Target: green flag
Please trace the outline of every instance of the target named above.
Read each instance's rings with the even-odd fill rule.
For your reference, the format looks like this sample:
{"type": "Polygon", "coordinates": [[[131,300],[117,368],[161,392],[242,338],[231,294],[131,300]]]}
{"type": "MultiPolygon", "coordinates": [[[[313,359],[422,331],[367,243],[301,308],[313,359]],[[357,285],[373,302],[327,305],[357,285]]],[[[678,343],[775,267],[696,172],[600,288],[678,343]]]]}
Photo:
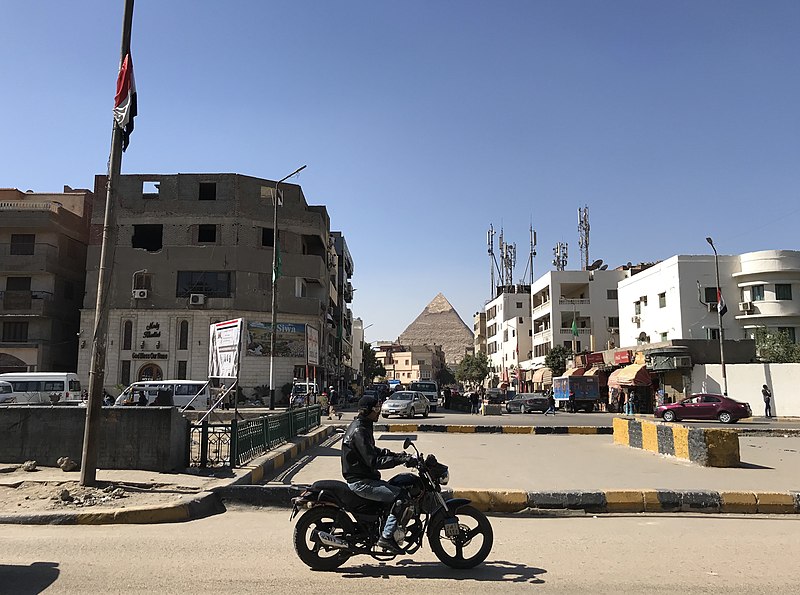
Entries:
{"type": "Polygon", "coordinates": [[[577,337],[578,335],[578,329],[575,316],[574,315],[572,326],[571,328],[573,336],[577,337]]]}
{"type": "Polygon", "coordinates": [[[276,262],[275,267],[273,271],[273,283],[281,276],[282,270],[282,260],[279,245],[276,240],[275,244],[276,256],[276,262]]]}

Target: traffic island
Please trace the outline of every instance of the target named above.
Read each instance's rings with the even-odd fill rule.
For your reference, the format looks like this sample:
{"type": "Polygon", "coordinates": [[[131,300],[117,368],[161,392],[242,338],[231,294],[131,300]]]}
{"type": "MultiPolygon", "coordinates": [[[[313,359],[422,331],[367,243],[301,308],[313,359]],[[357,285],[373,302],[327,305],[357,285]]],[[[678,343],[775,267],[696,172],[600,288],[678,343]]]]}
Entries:
{"type": "Polygon", "coordinates": [[[663,422],[657,423],[649,421],[622,417],[614,417],[613,428],[614,443],[687,460],[703,466],[714,467],[741,467],[738,433],[732,430],[722,429],[692,428],[678,424],[663,422]]]}

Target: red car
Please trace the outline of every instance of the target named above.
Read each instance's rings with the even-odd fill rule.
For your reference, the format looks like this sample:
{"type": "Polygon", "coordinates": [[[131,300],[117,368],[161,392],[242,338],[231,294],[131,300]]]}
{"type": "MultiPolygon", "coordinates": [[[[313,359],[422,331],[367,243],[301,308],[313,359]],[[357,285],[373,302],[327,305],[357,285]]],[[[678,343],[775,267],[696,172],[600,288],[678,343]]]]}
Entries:
{"type": "Polygon", "coordinates": [[[693,394],[688,398],[676,403],[666,404],[658,407],[654,414],[656,418],[662,418],[668,422],[686,419],[705,420],[717,419],[723,423],[735,423],[743,418],[752,417],[752,412],[749,404],[740,402],[719,394],[712,394],[703,393],[699,394],[693,394]]]}

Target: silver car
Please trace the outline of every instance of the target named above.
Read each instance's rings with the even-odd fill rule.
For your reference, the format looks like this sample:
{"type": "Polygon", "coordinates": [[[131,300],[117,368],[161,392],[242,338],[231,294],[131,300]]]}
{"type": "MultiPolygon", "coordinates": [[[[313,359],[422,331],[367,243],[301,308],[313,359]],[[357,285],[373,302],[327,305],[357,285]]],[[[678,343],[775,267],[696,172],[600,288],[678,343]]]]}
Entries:
{"type": "Polygon", "coordinates": [[[430,402],[422,393],[413,391],[397,391],[389,396],[387,400],[383,403],[381,410],[383,417],[388,417],[391,415],[403,416],[413,418],[416,414],[420,413],[427,418],[430,410],[430,402]]]}

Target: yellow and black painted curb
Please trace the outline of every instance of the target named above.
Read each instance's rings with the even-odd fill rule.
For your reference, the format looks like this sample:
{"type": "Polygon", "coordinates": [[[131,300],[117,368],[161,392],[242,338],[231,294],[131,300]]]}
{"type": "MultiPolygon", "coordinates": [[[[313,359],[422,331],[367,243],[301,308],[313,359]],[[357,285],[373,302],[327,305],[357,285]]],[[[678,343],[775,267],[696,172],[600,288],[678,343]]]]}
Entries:
{"type": "Polygon", "coordinates": [[[438,432],[443,433],[483,433],[506,434],[531,434],[542,435],[553,434],[596,435],[600,434],[607,435],[613,434],[613,426],[513,426],[491,425],[458,425],[412,424],[375,424],[375,430],[394,433],[438,432]]]}
{"type": "Polygon", "coordinates": [[[737,467],[741,465],[738,433],[732,430],[689,427],[681,424],[661,422],[657,423],[645,420],[620,417],[614,417],[613,428],[614,443],[687,460],[700,465],[712,467],[737,467]]]}
{"type": "Polygon", "coordinates": [[[244,485],[257,483],[267,474],[280,470],[303,452],[317,445],[337,430],[332,426],[323,426],[295,439],[291,444],[286,444],[260,457],[250,464],[237,471],[235,479],[217,488],[184,497],[174,502],[156,505],[148,505],[106,510],[57,511],[34,513],[20,513],[0,514],[0,524],[61,525],[145,524],[180,522],[193,520],[221,513],[225,511],[219,491],[231,485],[244,485]]]}

